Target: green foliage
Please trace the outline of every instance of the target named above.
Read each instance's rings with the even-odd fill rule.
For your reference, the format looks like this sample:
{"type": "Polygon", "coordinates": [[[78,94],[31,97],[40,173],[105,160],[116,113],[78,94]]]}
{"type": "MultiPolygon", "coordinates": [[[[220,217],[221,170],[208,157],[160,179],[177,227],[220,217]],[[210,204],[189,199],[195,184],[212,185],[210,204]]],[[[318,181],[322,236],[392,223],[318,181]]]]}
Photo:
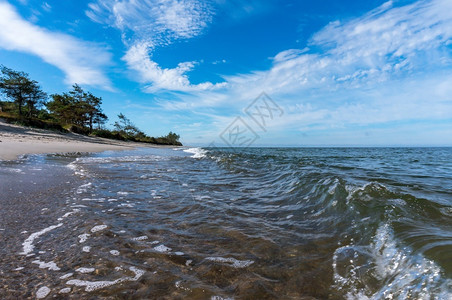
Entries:
{"type": "Polygon", "coordinates": [[[22,109],[25,105],[27,108],[27,117],[31,118],[37,115],[38,110],[36,109],[44,104],[47,98],[47,94],[42,91],[37,81],[29,79],[28,74],[24,72],[15,71],[4,66],[0,66],[1,75],[0,78],[0,91],[8,98],[16,103],[19,115],[24,114],[22,109]]]}
{"type": "Polygon", "coordinates": [[[112,131],[105,129],[94,129],[92,133],[90,134],[93,136],[110,139],[122,140],[126,140],[117,132],[112,131]]]}
{"type": "Polygon", "coordinates": [[[172,144],[177,145],[175,144],[179,143],[180,135],[177,134],[170,131],[166,137],[163,138],[165,138],[172,144]]]}
{"type": "Polygon", "coordinates": [[[11,114],[3,112],[0,113],[0,118],[4,120],[9,123],[17,125],[32,127],[51,130],[63,132],[68,132],[58,123],[56,123],[51,121],[43,120],[35,118],[27,118],[23,116],[20,116],[16,114],[11,114]]]}
{"type": "Polygon", "coordinates": [[[120,134],[126,139],[133,139],[137,136],[144,135],[130,120],[123,114],[121,113],[118,115],[119,121],[115,122],[114,127],[116,131],[120,134]]]}
{"type": "Polygon", "coordinates": [[[151,139],[150,137],[136,127],[124,114],[120,113],[118,116],[119,121],[115,122],[114,126],[115,130],[116,133],[120,135],[123,139],[133,141],[147,141],[151,139]]]}
{"type": "Polygon", "coordinates": [[[90,132],[89,128],[85,127],[83,127],[76,125],[72,124],[68,126],[65,128],[71,132],[84,135],[88,135],[90,132]]]}
{"type": "Polygon", "coordinates": [[[97,124],[99,129],[107,121],[108,117],[101,110],[102,98],[95,96],[89,92],[85,92],[79,85],[74,84],[73,89],[67,93],[51,95],[52,101],[48,102],[46,106],[52,115],[63,124],[73,124],[81,128],[89,127],[89,132],[93,131],[94,124],[97,124]]]}

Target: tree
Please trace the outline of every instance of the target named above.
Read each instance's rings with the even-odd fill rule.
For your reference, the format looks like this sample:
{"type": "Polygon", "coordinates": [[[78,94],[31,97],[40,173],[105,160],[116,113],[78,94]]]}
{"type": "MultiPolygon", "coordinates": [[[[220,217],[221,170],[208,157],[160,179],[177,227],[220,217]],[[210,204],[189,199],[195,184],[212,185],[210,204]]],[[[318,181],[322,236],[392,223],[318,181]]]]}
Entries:
{"type": "Polygon", "coordinates": [[[88,113],[91,109],[91,108],[87,101],[88,94],[77,84],[73,84],[73,90],[69,91],[69,95],[71,99],[72,105],[72,110],[73,114],[72,123],[77,125],[81,127],[85,127],[89,120],[88,113]]]}
{"type": "Polygon", "coordinates": [[[106,116],[103,112],[99,112],[95,114],[94,118],[93,123],[98,125],[97,128],[100,129],[106,123],[108,119],[107,114],[106,116]]]}
{"type": "Polygon", "coordinates": [[[76,116],[75,115],[75,103],[73,98],[67,93],[60,94],[55,94],[51,95],[52,100],[46,104],[47,108],[51,113],[54,117],[64,124],[68,124],[75,123],[76,116]]]}
{"type": "Polygon", "coordinates": [[[179,143],[180,135],[177,134],[170,131],[168,135],[165,137],[171,144],[175,145],[179,143]]]}
{"type": "Polygon", "coordinates": [[[47,107],[55,117],[65,124],[74,124],[83,128],[88,127],[90,132],[92,132],[94,124],[98,124],[98,127],[105,123],[108,118],[102,111],[101,106],[102,102],[102,98],[94,96],[91,92],[85,92],[78,84],[74,84],[72,90],[67,93],[51,95],[53,100],[47,103],[47,107]]]}
{"type": "Polygon", "coordinates": [[[14,101],[18,106],[19,111],[19,115],[22,115],[22,108],[26,103],[28,107],[28,116],[31,117],[34,110],[39,103],[43,103],[47,97],[46,93],[42,91],[37,81],[29,79],[28,74],[24,72],[15,71],[2,65],[0,68],[2,75],[0,78],[0,89],[6,96],[14,101]]]}
{"type": "Polygon", "coordinates": [[[118,115],[119,121],[115,122],[114,126],[117,131],[123,134],[128,138],[134,137],[139,134],[144,134],[134,125],[133,124],[124,114],[121,113],[118,115]]]}
{"type": "Polygon", "coordinates": [[[94,96],[94,95],[89,92],[87,92],[85,98],[85,112],[87,116],[90,132],[92,132],[93,128],[93,123],[98,122],[96,123],[101,122],[105,123],[107,118],[108,119],[106,115],[102,113],[102,110],[100,106],[102,103],[102,98],[94,96]]]}
{"type": "Polygon", "coordinates": [[[27,115],[29,118],[34,116],[38,112],[37,109],[38,108],[44,104],[45,104],[46,100],[48,97],[47,93],[43,92],[40,88],[36,81],[32,81],[30,85],[30,93],[27,95],[26,100],[26,105],[28,109],[28,111],[27,115]]]}

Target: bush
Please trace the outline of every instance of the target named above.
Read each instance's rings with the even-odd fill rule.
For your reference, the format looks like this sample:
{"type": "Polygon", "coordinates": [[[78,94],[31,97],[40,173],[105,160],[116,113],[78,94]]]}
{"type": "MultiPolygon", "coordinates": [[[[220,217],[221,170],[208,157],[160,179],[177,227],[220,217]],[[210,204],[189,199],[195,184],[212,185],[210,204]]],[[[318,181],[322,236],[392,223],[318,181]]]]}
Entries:
{"type": "Polygon", "coordinates": [[[8,123],[36,128],[51,130],[63,132],[67,132],[66,131],[60,124],[53,122],[41,120],[34,118],[28,118],[16,116],[6,113],[2,112],[4,113],[0,113],[0,118],[4,119],[4,120],[8,123]]]}
{"type": "Polygon", "coordinates": [[[84,127],[81,127],[73,124],[69,126],[68,129],[70,132],[84,135],[88,135],[89,133],[89,129],[84,127]]]}
{"type": "Polygon", "coordinates": [[[104,129],[96,129],[90,134],[93,136],[110,139],[123,140],[125,140],[126,139],[117,132],[104,129]]]}

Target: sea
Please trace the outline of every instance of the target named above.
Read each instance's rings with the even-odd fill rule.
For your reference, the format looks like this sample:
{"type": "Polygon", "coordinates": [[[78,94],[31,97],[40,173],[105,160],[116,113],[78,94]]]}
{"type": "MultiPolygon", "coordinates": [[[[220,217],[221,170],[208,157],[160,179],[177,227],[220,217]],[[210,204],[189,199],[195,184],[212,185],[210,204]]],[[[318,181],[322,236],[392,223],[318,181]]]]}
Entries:
{"type": "Polygon", "coordinates": [[[79,153],[22,156],[18,161],[0,161],[0,299],[353,299],[452,299],[452,148],[199,148],[179,147],[175,148],[141,148],[134,150],[85,154],[79,153]]]}

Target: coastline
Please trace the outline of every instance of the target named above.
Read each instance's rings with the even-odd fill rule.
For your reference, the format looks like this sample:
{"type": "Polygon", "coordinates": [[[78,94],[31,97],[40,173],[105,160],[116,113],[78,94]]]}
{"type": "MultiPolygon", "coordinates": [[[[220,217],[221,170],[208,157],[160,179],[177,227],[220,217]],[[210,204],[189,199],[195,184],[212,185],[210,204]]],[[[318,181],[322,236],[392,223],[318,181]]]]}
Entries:
{"type": "Polygon", "coordinates": [[[165,146],[142,143],[119,141],[96,137],[92,137],[71,133],[60,133],[48,130],[25,127],[6,123],[0,119],[0,160],[16,160],[20,155],[31,154],[62,153],[81,152],[87,153],[92,152],[100,152],[110,150],[128,150],[140,147],[167,147],[165,146]]]}

